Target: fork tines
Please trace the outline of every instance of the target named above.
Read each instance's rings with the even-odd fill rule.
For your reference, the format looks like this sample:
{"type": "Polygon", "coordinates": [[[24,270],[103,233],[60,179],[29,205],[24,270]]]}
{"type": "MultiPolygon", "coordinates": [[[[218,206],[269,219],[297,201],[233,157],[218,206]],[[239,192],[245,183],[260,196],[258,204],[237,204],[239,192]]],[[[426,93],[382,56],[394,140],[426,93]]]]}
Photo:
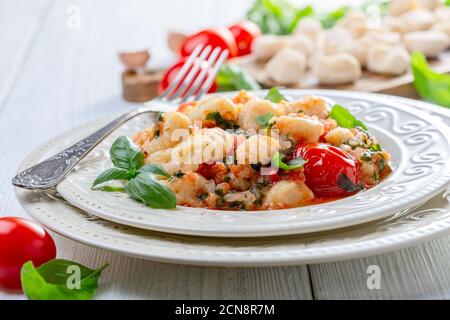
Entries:
{"type": "Polygon", "coordinates": [[[209,45],[198,45],[193,51],[173,81],[159,97],[161,99],[169,101],[180,99],[181,104],[182,103],[187,101],[195,95],[194,100],[199,100],[211,87],[221,66],[228,56],[229,52],[227,49],[223,50],[219,47],[213,48],[209,45]]]}

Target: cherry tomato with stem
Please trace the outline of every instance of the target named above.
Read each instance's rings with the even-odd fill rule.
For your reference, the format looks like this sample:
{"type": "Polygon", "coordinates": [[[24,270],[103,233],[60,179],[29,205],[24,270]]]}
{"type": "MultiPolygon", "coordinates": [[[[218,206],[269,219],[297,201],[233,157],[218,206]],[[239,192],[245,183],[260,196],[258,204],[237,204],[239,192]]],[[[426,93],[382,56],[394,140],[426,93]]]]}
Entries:
{"type": "Polygon", "coordinates": [[[295,146],[292,158],[301,157],[308,161],[304,166],[305,183],[313,192],[318,197],[343,196],[351,195],[360,189],[357,165],[354,159],[346,152],[336,147],[321,143],[308,143],[295,146]]]}
{"type": "Polygon", "coordinates": [[[0,287],[4,289],[13,291],[21,289],[20,271],[24,263],[31,260],[36,268],[46,262],[56,257],[56,249],[55,242],[44,228],[29,220],[17,217],[2,217],[0,220],[0,287]]]}

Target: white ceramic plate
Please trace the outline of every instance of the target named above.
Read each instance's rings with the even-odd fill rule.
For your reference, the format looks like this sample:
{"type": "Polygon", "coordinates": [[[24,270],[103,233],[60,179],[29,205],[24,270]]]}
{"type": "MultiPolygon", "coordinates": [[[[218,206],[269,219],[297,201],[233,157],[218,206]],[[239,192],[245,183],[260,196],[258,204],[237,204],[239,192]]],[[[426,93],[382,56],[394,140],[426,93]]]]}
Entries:
{"type": "MultiPolygon", "coordinates": [[[[90,190],[91,184],[99,173],[112,166],[108,154],[111,143],[120,135],[132,135],[139,130],[148,126],[148,117],[142,115],[123,126],[101,144],[62,182],[57,187],[58,192],[68,201],[79,208],[101,218],[127,225],[145,229],[181,234],[223,237],[247,237],[298,234],[339,228],[359,224],[389,216],[398,211],[421,204],[441,191],[450,180],[450,164],[447,160],[450,154],[450,129],[441,121],[387,96],[341,91],[311,90],[286,90],[285,92],[295,99],[309,94],[325,96],[348,108],[360,119],[366,123],[385,149],[391,153],[394,167],[394,172],[376,187],[353,196],[329,203],[282,210],[250,212],[222,211],[178,206],[175,210],[151,209],[121,193],[112,193],[90,190]]],[[[100,121],[77,131],[76,135],[80,137],[100,126],[105,121],[100,121]]]]}
{"type": "MultiPolygon", "coordinates": [[[[70,238],[89,245],[147,259],[176,263],[204,265],[233,266],[287,265],[326,262],[363,257],[414,245],[450,233],[450,196],[443,193],[439,194],[422,206],[408,213],[400,212],[388,218],[345,229],[302,235],[267,238],[236,239],[193,237],[167,234],[128,227],[94,217],[60,200],[56,200],[41,192],[35,192],[17,188],[17,197],[24,209],[37,220],[52,230],[70,238]]],[[[62,134],[32,152],[21,165],[21,169],[31,165],[60,149],[78,137],[79,131],[91,127],[88,125],[62,134]]],[[[388,98],[425,111],[438,120],[450,125],[450,111],[422,102],[398,98],[388,98]]]]}

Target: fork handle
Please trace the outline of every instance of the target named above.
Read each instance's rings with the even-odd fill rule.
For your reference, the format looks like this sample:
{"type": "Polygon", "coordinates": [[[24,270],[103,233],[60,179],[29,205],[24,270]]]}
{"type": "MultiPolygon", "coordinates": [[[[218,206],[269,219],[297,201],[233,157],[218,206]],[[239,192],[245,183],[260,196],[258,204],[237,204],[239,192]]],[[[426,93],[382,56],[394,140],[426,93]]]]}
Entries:
{"type": "Polygon", "coordinates": [[[17,174],[11,181],[14,186],[30,189],[48,189],[57,185],[77,164],[83,158],[98,144],[117,128],[124,123],[137,115],[142,113],[142,111],[136,110],[120,116],[95,132],[62,151],[39,163],[17,174]]]}

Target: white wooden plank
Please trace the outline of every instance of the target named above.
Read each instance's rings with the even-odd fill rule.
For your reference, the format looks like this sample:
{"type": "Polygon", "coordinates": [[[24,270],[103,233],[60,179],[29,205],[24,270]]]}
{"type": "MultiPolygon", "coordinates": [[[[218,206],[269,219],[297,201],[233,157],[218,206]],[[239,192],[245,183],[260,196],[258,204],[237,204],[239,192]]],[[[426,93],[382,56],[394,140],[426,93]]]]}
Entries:
{"type": "Polygon", "coordinates": [[[435,240],[421,245],[394,252],[361,259],[310,266],[311,276],[315,299],[450,299],[450,236],[435,240]],[[367,273],[367,268],[372,265],[378,266],[380,270],[380,289],[368,289],[367,280],[372,273],[367,273]]]}
{"type": "MultiPolygon", "coordinates": [[[[8,151],[8,157],[0,157],[0,215],[12,215],[27,216],[14,197],[10,180],[22,158],[36,146],[62,131],[87,120],[121,110],[125,111],[133,107],[120,99],[119,77],[121,68],[118,64],[115,52],[121,37],[137,31],[125,31],[129,17],[140,17],[142,24],[148,23],[148,30],[160,28],[152,19],[146,19],[142,12],[153,13],[155,18],[164,8],[166,19],[156,22],[173,21],[167,16],[173,10],[169,7],[158,7],[160,2],[136,2],[119,7],[120,1],[70,1],[80,6],[82,15],[81,29],[72,31],[63,27],[68,1],[54,2],[45,24],[14,85],[4,109],[0,113],[0,149],[8,151]]],[[[98,296],[102,299],[134,298],[138,299],[189,298],[247,299],[258,298],[279,298],[312,299],[306,267],[266,268],[212,268],[172,265],[140,260],[89,247],[56,236],[60,257],[72,259],[93,267],[107,261],[112,265],[104,274],[104,282],[98,296]]],[[[0,299],[23,298],[23,296],[0,293],[0,299]]],[[[151,40],[151,33],[144,33],[140,35],[151,40]]],[[[185,22],[196,21],[195,16],[191,16],[192,20],[185,18],[185,22]]],[[[203,1],[204,5],[214,6],[211,2],[203,1]]],[[[214,16],[209,16],[209,21],[214,21],[214,16]]]]}
{"type": "Polygon", "coordinates": [[[34,40],[41,28],[48,10],[48,0],[39,0],[35,1],[25,0],[20,1],[4,1],[0,3],[0,47],[2,51],[0,57],[0,92],[0,111],[4,105],[24,63],[35,41],[34,40]]]}

